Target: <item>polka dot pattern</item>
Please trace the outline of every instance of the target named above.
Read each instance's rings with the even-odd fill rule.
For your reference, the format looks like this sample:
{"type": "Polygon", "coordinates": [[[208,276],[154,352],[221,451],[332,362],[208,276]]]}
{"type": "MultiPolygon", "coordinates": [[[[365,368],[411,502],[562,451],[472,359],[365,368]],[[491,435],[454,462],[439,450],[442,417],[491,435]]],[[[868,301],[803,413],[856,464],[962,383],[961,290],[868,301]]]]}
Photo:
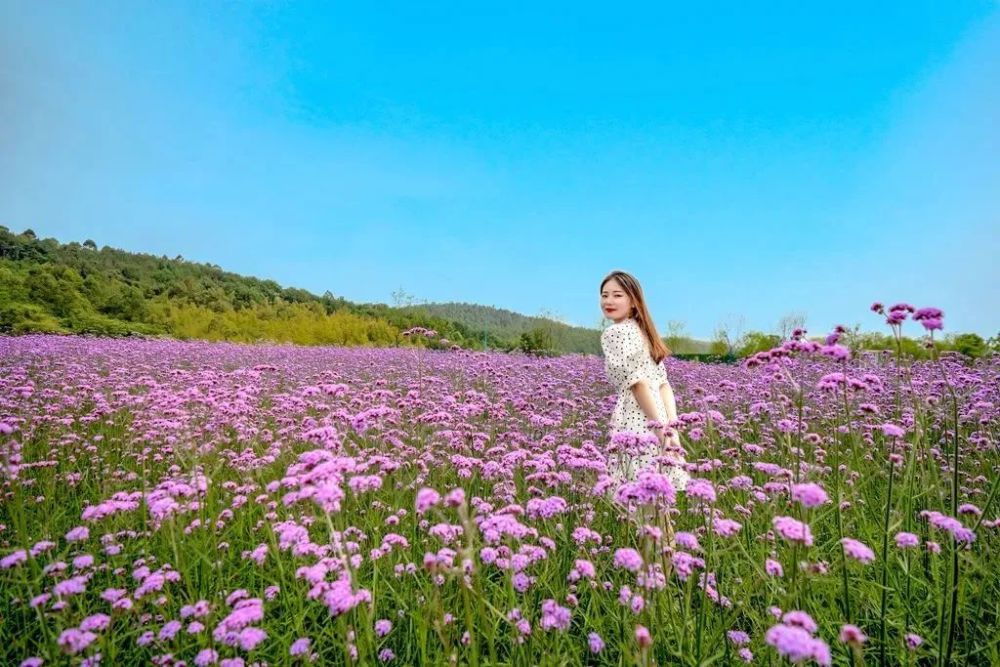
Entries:
{"type": "MultiPolygon", "coordinates": [[[[630,389],[637,382],[645,380],[652,390],[658,421],[667,422],[667,412],[658,388],[668,381],[664,367],[653,360],[649,343],[638,322],[632,317],[606,327],[600,338],[605,360],[605,369],[608,379],[615,385],[618,397],[611,419],[611,433],[626,432],[644,434],[653,433],[646,425],[647,417],[630,389]]],[[[626,460],[616,456],[609,461],[612,474],[621,480],[634,479],[639,470],[656,464],[655,459],[660,453],[654,445],[646,454],[626,460]]],[[[686,475],[682,470],[672,467],[669,473],[676,488],[683,488],[686,475]]]]}

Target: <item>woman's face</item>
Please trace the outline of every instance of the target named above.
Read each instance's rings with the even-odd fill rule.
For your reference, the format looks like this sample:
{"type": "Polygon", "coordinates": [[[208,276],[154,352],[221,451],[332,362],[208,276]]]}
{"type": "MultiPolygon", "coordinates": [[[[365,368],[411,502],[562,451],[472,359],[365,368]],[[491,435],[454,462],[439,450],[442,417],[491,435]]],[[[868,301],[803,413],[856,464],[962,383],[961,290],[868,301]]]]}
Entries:
{"type": "Polygon", "coordinates": [[[631,299],[626,293],[619,282],[615,278],[611,278],[604,285],[601,291],[600,298],[602,311],[605,316],[617,322],[621,321],[629,317],[632,311],[633,303],[631,299]]]}

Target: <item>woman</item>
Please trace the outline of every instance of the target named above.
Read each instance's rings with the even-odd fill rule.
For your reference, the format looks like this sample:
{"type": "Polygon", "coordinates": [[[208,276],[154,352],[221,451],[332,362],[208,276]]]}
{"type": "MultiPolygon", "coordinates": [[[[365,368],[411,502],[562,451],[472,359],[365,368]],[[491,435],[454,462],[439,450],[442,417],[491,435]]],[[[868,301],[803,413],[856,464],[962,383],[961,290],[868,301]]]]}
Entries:
{"type": "Polygon", "coordinates": [[[684,490],[689,477],[683,467],[684,459],[678,436],[672,429],[668,437],[666,424],[677,420],[675,398],[661,361],[670,353],[658,335],[646,305],[641,287],[634,277],[622,271],[613,271],[601,281],[600,296],[602,311],[614,322],[600,335],[607,376],[617,389],[618,399],[611,418],[611,434],[630,433],[645,436],[648,441],[637,454],[614,454],[609,457],[610,473],[620,482],[635,479],[638,471],[647,468],[657,469],[661,455],[667,463],[663,471],[677,490],[684,490]],[[649,428],[647,421],[657,422],[661,428],[649,428]]]}

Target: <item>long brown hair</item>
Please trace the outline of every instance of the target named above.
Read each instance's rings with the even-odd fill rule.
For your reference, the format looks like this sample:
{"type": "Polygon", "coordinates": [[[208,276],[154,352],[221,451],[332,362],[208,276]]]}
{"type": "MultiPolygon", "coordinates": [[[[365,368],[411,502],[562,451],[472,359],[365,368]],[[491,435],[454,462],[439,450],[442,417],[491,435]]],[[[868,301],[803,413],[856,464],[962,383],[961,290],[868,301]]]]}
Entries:
{"type": "Polygon", "coordinates": [[[640,284],[631,274],[616,270],[608,274],[601,282],[599,292],[602,292],[606,283],[613,278],[622,286],[623,290],[633,302],[633,309],[630,316],[636,320],[650,344],[651,355],[656,363],[660,362],[672,353],[659,336],[647,306],[640,284]]]}

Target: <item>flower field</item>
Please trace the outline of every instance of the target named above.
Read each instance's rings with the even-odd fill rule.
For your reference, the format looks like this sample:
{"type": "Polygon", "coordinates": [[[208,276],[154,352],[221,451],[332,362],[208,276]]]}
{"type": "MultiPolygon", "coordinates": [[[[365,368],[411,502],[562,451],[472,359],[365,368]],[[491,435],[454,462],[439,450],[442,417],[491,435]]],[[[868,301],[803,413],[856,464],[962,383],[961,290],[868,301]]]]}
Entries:
{"type": "MultiPolygon", "coordinates": [[[[821,344],[798,333],[780,347],[729,367],[667,360],[692,480],[682,492],[653,470],[618,489],[607,478],[607,455],[644,444],[606,430],[615,398],[597,356],[546,358],[452,350],[293,347],[46,336],[0,337],[0,665],[505,664],[655,664],[1000,665],[1000,501],[997,497],[1000,361],[949,357],[913,363],[889,353],[851,354],[836,331],[821,344]]],[[[903,326],[938,330],[941,313],[902,305],[875,309],[897,335],[903,326]]]]}

